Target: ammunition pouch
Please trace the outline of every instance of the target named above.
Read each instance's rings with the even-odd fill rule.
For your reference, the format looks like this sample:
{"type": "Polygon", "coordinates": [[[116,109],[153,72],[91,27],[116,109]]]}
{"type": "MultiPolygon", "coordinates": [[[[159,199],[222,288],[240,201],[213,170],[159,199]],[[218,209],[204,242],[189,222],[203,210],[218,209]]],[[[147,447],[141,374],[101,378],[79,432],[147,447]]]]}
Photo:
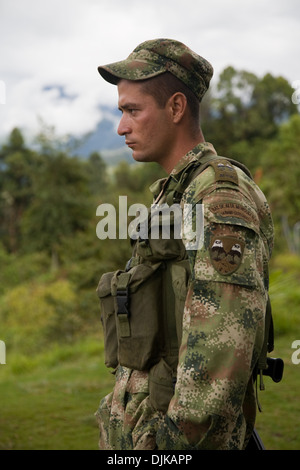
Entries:
{"type": "Polygon", "coordinates": [[[152,264],[139,264],[126,271],[118,271],[111,273],[105,273],[101,278],[97,290],[100,301],[102,322],[104,335],[105,359],[106,366],[115,368],[119,364],[136,370],[148,370],[164,356],[170,365],[177,359],[179,345],[182,334],[182,318],[189,277],[189,267],[187,259],[177,262],[159,262],[152,264]]]}
{"type": "Polygon", "coordinates": [[[148,369],[159,360],[161,348],[163,347],[163,313],[161,310],[160,300],[162,293],[161,279],[163,267],[163,263],[157,263],[153,265],[147,265],[141,264],[132,268],[127,272],[116,272],[112,280],[112,295],[115,300],[115,315],[117,331],[118,345],[118,362],[122,365],[133,369],[142,370],[148,369]]]}
{"type": "Polygon", "coordinates": [[[101,319],[104,338],[104,343],[105,365],[110,368],[110,367],[115,368],[118,363],[118,346],[116,326],[115,315],[115,304],[114,299],[111,294],[111,281],[114,275],[114,272],[109,272],[102,275],[97,288],[97,293],[100,299],[101,319]]]}
{"type": "Polygon", "coordinates": [[[186,251],[181,238],[174,236],[179,231],[181,220],[181,210],[178,206],[176,211],[155,207],[155,214],[149,210],[148,219],[148,225],[149,235],[147,239],[137,239],[134,245],[132,258],[128,262],[124,271],[120,270],[113,273],[106,273],[101,277],[97,290],[101,307],[101,317],[104,331],[105,363],[108,367],[115,367],[119,364],[132,369],[141,370],[149,370],[163,358],[170,367],[176,370],[179,349],[182,333],[182,319],[190,272],[186,251]],[[164,231],[167,226],[168,236],[164,238],[164,231]]]}

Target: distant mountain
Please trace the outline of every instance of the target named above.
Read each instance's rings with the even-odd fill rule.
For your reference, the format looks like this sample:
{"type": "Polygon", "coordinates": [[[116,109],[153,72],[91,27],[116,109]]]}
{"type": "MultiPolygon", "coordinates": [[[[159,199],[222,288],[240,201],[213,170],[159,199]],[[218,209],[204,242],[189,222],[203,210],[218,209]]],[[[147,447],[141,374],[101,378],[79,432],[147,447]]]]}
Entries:
{"type": "Polygon", "coordinates": [[[121,160],[125,160],[129,163],[133,163],[134,161],[131,156],[131,152],[125,144],[125,139],[117,134],[117,127],[120,117],[119,111],[117,109],[106,107],[100,107],[104,117],[97,125],[96,129],[88,134],[76,144],[75,154],[83,158],[87,158],[92,152],[99,152],[108,165],[116,165],[121,160]]]}

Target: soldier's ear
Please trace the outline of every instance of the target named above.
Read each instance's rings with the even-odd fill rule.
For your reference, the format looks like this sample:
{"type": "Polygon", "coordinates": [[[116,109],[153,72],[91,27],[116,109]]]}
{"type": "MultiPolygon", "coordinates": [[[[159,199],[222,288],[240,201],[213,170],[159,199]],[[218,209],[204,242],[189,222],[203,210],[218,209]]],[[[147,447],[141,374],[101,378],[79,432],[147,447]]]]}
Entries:
{"type": "Polygon", "coordinates": [[[183,93],[179,92],[177,92],[172,95],[168,101],[169,108],[171,113],[172,121],[173,119],[174,124],[178,124],[180,122],[184,115],[186,110],[187,105],[187,101],[186,97],[183,93]]]}

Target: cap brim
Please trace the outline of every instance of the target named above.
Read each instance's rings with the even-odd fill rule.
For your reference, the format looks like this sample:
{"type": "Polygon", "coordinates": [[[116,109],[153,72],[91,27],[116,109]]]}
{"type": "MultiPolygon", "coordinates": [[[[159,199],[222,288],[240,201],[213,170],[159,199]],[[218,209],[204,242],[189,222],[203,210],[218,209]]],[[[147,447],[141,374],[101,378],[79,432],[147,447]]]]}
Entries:
{"type": "Polygon", "coordinates": [[[98,71],[103,78],[108,82],[116,85],[119,79],[123,77],[121,77],[116,75],[110,70],[109,66],[99,66],[98,69],[98,71]]]}
{"type": "Polygon", "coordinates": [[[164,66],[144,61],[130,60],[126,61],[122,61],[107,65],[98,67],[98,71],[103,78],[108,82],[116,85],[120,79],[137,80],[142,80],[156,76],[167,71],[164,66]]]}

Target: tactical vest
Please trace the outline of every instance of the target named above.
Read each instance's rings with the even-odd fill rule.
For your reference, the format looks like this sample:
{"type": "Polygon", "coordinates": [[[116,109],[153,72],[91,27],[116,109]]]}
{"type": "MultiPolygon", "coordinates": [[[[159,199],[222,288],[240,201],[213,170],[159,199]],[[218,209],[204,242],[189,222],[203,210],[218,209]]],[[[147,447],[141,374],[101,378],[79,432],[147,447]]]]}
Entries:
{"type": "MultiPolygon", "coordinates": [[[[101,306],[101,318],[104,332],[105,366],[115,368],[118,364],[133,369],[150,371],[150,393],[157,409],[165,410],[173,393],[172,382],[176,382],[176,373],[179,349],[182,335],[182,319],[191,273],[186,251],[181,239],[174,238],[175,219],[171,217],[170,239],[152,239],[150,231],[153,227],[149,211],[149,236],[145,239],[138,238],[134,244],[132,257],[127,264],[125,270],[107,273],[101,277],[97,290],[101,306]]],[[[238,184],[238,177],[234,166],[240,167],[251,179],[250,171],[240,163],[233,160],[210,154],[190,163],[176,177],[176,181],[171,176],[158,182],[152,189],[155,193],[157,203],[166,203],[170,206],[175,203],[179,203],[185,190],[194,178],[209,166],[213,166],[216,181],[228,181],[238,184]]],[[[273,328],[270,305],[268,301],[266,320],[265,339],[258,367],[261,371],[268,368],[266,356],[273,348],[273,328]]],[[[162,225],[163,216],[156,220],[162,225]]]]}

